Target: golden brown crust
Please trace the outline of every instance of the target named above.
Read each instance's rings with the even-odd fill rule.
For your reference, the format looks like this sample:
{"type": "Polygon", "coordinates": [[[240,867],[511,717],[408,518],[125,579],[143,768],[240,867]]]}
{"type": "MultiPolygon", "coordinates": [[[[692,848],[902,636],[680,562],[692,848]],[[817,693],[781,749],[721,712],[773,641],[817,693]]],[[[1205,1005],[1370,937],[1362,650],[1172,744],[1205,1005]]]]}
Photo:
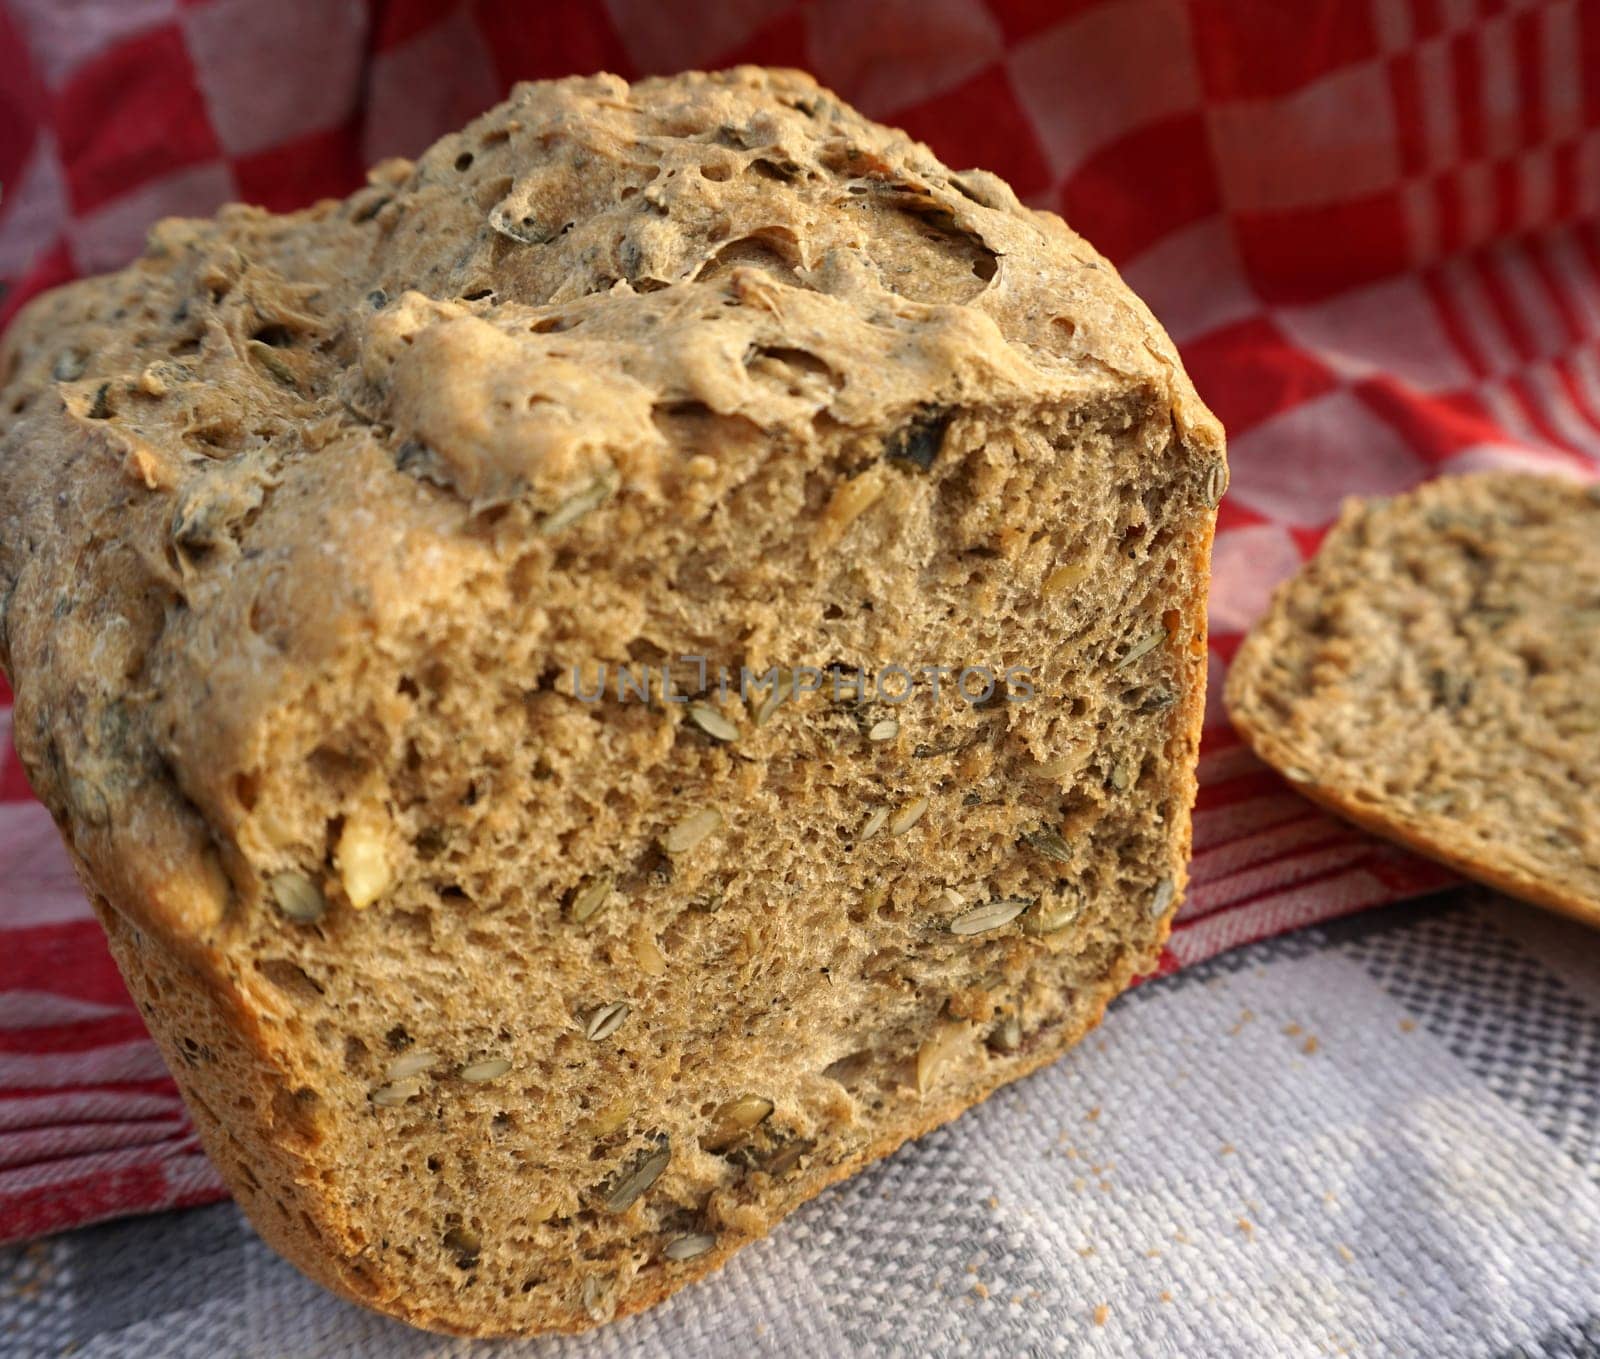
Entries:
{"type": "Polygon", "coordinates": [[[1600,600],[1600,507],[1591,491],[1573,482],[1514,473],[1486,473],[1436,481],[1392,502],[1350,503],[1305,572],[1280,588],[1267,615],[1245,640],[1230,671],[1225,699],[1236,730],[1264,760],[1286,774],[1299,792],[1354,822],[1501,890],[1593,925],[1600,922],[1600,837],[1583,784],[1599,723],[1589,614],[1600,600]]]}
{"type": "Polygon", "coordinates": [[[746,70],[627,85],[609,76],[532,86],[409,164],[380,165],[361,194],[283,218],[235,206],[211,222],[163,222],[140,262],[34,302],[0,352],[0,657],[17,691],[15,736],[214,1159],[267,1241],[328,1288],[421,1326],[472,1336],[580,1329],[645,1306],[720,1264],[805,1199],[1060,1053],[1157,954],[1183,889],[1205,673],[1205,587],[1223,441],[1156,323],[1090,246],[982,171],[952,173],[903,135],[867,122],[800,74],[746,70]],[[697,703],[583,694],[596,665],[650,667],[688,653],[729,669],[974,665],[1028,671],[1039,698],[957,699],[920,676],[910,703],[815,692],[777,706],[691,678],[697,703]]]}

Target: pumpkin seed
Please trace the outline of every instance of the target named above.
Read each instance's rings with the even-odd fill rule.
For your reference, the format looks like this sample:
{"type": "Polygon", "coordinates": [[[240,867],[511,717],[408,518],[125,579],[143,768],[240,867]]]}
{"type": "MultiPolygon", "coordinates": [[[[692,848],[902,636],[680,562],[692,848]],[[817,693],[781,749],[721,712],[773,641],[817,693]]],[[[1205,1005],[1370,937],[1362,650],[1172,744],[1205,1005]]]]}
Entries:
{"type": "Polygon", "coordinates": [[[603,1201],[605,1210],[614,1214],[625,1212],[658,1180],[671,1161],[670,1143],[664,1136],[657,1146],[642,1153],[632,1168],[622,1175],[607,1193],[603,1201]]]}

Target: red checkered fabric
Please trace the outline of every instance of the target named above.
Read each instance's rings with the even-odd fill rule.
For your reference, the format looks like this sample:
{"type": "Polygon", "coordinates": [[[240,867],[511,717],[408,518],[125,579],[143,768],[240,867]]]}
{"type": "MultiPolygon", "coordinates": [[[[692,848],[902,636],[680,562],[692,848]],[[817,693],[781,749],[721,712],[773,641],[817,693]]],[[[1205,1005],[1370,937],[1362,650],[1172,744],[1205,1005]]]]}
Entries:
{"type": "MultiPolygon", "coordinates": [[[[1175,335],[1199,389],[1229,428],[1234,472],[1215,552],[1211,681],[1192,887],[1162,966],[1171,971],[1243,942],[1427,890],[1446,875],[1315,811],[1254,760],[1229,733],[1217,698],[1229,656],[1275,586],[1313,550],[1343,494],[1396,492],[1427,476],[1499,463],[1593,472],[1600,446],[1600,5],[1572,0],[1164,0],[685,0],[540,0],[128,0],[92,6],[0,0],[0,270],[11,309],[44,286],[127,261],[152,219],[243,198],[283,209],[353,188],[365,162],[415,151],[497,99],[515,80],[608,69],[627,75],[755,61],[805,66],[872,116],[906,126],[951,162],[1000,172],[1033,204],[1057,209],[1110,255],[1175,335]]],[[[222,1194],[115,972],[48,822],[7,749],[0,765],[0,1241],[222,1194]]]]}

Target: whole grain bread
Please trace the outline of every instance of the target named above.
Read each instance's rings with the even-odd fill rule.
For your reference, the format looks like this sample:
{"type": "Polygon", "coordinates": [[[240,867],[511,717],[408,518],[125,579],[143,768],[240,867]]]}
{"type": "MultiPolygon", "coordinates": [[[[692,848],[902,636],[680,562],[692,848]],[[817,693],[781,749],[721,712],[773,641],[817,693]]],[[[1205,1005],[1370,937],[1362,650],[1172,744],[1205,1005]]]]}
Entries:
{"type": "Polygon", "coordinates": [[[0,354],[0,656],[16,690],[15,739],[36,790],[55,815],[127,978],[188,1100],[207,1148],[264,1237],[309,1274],[346,1296],[428,1328],[479,1335],[576,1329],[644,1306],[713,1269],[811,1195],[1064,1051],[1134,975],[1153,967],[1184,883],[1205,666],[1205,588],[1224,442],[1148,311],[1083,239],[982,171],[953,173],[906,136],[866,121],[801,74],[742,69],[629,84],[606,76],[530,86],[411,163],[379,165],[361,193],[285,217],[233,206],[213,221],[163,221],[129,269],[44,296],[19,319],[0,354]]]}
{"type": "Polygon", "coordinates": [[[1256,751],[1309,797],[1358,822],[1513,894],[1600,925],[1600,809],[1592,791],[1600,742],[1600,493],[1569,480],[1497,471],[1440,479],[1392,500],[1349,502],[1313,560],[1284,586],[1239,651],[1229,674],[1225,699],[1235,726],[1256,751]]]}

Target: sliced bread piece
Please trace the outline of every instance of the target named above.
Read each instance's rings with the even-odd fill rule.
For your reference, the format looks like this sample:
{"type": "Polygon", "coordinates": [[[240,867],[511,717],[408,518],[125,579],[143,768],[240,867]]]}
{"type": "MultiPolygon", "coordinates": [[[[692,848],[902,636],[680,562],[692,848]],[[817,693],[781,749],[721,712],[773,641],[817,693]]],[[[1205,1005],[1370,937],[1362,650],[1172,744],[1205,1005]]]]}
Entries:
{"type": "Polygon", "coordinates": [[[1251,746],[1309,797],[1382,834],[1511,893],[1600,925],[1600,804],[1594,793],[1600,748],[1600,492],[1572,481],[1521,473],[1493,472],[1442,478],[1389,501],[1349,502],[1313,560],[1283,587],[1235,657],[1225,692],[1230,718],[1251,746]]]}
{"type": "Polygon", "coordinates": [[[720,1264],[808,1197],[1064,1051],[1157,955],[1183,888],[1205,667],[1205,590],[1223,440],[1151,316],[1085,241],[983,172],[951,173],[924,148],[855,114],[801,75],[748,70],[628,84],[609,76],[534,86],[349,199],[286,217],[233,207],[212,222],[163,222],[134,266],[35,301],[0,356],[0,655],[16,689],[16,744],[78,863],[120,963],[188,1099],[205,1144],[264,1237],[329,1288],[419,1325],[477,1335],[580,1329],[649,1304],[720,1264]]]}

